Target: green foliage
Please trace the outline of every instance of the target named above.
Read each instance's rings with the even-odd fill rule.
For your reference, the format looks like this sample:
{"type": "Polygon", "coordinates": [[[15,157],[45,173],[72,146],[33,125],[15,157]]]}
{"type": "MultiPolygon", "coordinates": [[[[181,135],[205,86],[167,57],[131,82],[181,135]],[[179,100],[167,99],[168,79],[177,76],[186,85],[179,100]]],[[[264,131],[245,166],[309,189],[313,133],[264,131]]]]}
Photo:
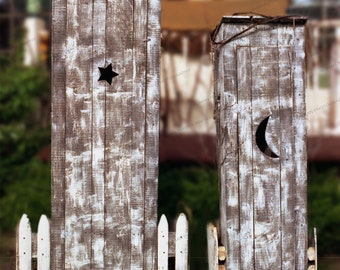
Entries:
{"type": "Polygon", "coordinates": [[[340,254],[340,236],[339,232],[340,224],[340,172],[338,167],[328,167],[326,168],[318,166],[311,169],[308,179],[308,219],[310,231],[313,227],[317,227],[318,243],[318,254],[321,256],[332,254],[340,254]]]}
{"type": "Polygon", "coordinates": [[[0,230],[13,231],[19,218],[24,212],[30,215],[33,221],[38,214],[50,214],[50,190],[45,187],[50,185],[50,165],[42,162],[36,159],[37,154],[44,146],[49,144],[50,140],[50,129],[48,124],[42,122],[42,107],[49,107],[49,74],[46,68],[41,66],[29,67],[25,67],[20,64],[20,57],[13,59],[1,57],[0,62],[0,68],[1,72],[0,81],[0,210],[0,230]]]}
{"type": "Polygon", "coordinates": [[[219,215],[219,198],[217,176],[217,170],[213,168],[201,167],[193,165],[185,166],[168,165],[160,167],[159,181],[159,200],[158,198],[159,215],[165,213],[169,221],[176,218],[179,213],[183,212],[187,215],[189,222],[190,259],[190,265],[192,269],[207,269],[207,256],[206,233],[206,227],[209,222],[213,222],[217,220],[219,215]]]}
{"type": "Polygon", "coordinates": [[[13,231],[15,228],[23,213],[25,213],[29,216],[33,230],[35,231],[41,214],[45,214],[49,215],[51,210],[50,197],[51,192],[50,185],[50,165],[36,158],[33,158],[27,162],[18,166],[18,170],[16,173],[18,178],[5,186],[4,191],[4,196],[0,200],[1,211],[0,214],[0,220],[2,229],[6,231],[13,231]]]}

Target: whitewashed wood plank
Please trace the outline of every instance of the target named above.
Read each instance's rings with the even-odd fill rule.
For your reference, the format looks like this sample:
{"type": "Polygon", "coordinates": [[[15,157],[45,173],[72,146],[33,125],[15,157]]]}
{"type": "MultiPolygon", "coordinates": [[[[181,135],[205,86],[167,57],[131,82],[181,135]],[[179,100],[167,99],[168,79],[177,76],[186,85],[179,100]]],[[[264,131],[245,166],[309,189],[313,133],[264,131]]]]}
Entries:
{"type": "Polygon", "coordinates": [[[38,226],[37,239],[37,269],[40,270],[49,270],[50,268],[50,226],[49,221],[45,214],[40,217],[40,218],[38,226]]]}
{"type": "MultiPolygon", "coordinates": [[[[219,93],[221,102],[219,114],[221,118],[219,125],[220,129],[218,132],[220,139],[219,148],[222,149],[218,163],[220,167],[220,187],[221,191],[220,204],[221,225],[221,237],[222,243],[228,251],[227,258],[227,269],[239,269],[241,260],[240,255],[240,245],[239,232],[240,228],[239,219],[239,193],[238,168],[237,123],[238,112],[233,108],[237,102],[236,67],[235,50],[233,46],[226,46],[222,49],[223,54],[222,63],[223,85],[224,89],[219,93]]],[[[235,34],[239,31],[238,27],[234,25],[230,25],[224,30],[223,37],[226,38],[231,35],[235,34]]]]}
{"type": "MultiPolygon", "coordinates": [[[[255,141],[252,155],[253,163],[254,229],[254,249],[255,269],[268,269],[280,267],[281,263],[281,238],[280,223],[281,225],[280,212],[276,210],[280,208],[280,159],[268,156],[260,150],[255,141]]],[[[250,37],[251,50],[252,59],[251,63],[252,67],[252,112],[253,132],[256,132],[259,125],[266,117],[270,116],[267,127],[262,139],[268,143],[267,153],[273,151],[276,155],[280,156],[280,139],[277,134],[280,132],[280,124],[278,101],[279,97],[278,82],[278,51],[277,47],[278,41],[277,28],[270,25],[258,25],[255,32],[250,37]]]]}
{"type": "Polygon", "coordinates": [[[144,229],[148,228],[144,226],[144,207],[145,195],[144,191],[145,187],[145,120],[146,90],[146,55],[147,33],[147,1],[139,0],[134,0],[133,31],[133,44],[132,63],[133,67],[132,82],[132,92],[131,116],[133,121],[132,130],[133,138],[131,144],[132,149],[131,168],[132,173],[131,186],[131,204],[130,208],[131,214],[131,269],[143,269],[143,253],[144,229]]]}
{"type": "Polygon", "coordinates": [[[254,191],[252,157],[253,147],[253,142],[252,113],[252,108],[250,98],[252,95],[252,72],[250,62],[251,64],[251,51],[250,47],[237,47],[236,59],[237,65],[237,78],[238,100],[239,112],[237,121],[238,131],[237,129],[239,148],[238,146],[239,168],[239,174],[238,178],[239,184],[240,230],[240,252],[242,257],[241,264],[241,269],[254,269],[254,191]]]}
{"type": "Polygon", "coordinates": [[[158,243],[157,247],[158,251],[157,255],[158,259],[158,270],[168,270],[168,251],[169,237],[168,222],[165,215],[163,214],[159,222],[158,227],[158,243]]]}
{"type": "Polygon", "coordinates": [[[279,53],[279,95],[280,119],[281,153],[281,197],[282,233],[282,239],[281,243],[282,247],[282,269],[295,269],[295,221],[295,212],[295,199],[294,167],[295,159],[293,151],[293,143],[295,139],[293,125],[293,92],[291,88],[292,84],[292,56],[294,48],[292,45],[294,30],[290,27],[282,26],[278,28],[278,40],[280,40],[279,53]]]}
{"type": "Polygon", "coordinates": [[[159,107],[160,85],[160,47],[161,35],[160,28],[161,0],[148,0],[148,7],[147,30],[146,46],[146,63],[147,67],[146,82],[147,92],[146,90],[145,127],[146,134],[145,143],[145,183],[144,190],[145,194],[144,211],[145,215],[144,240],[144,269],[156,269],[157,259],[156,247],[157,243],[155,237],[157,229],[157,216],[158,182],[158,160],[159,138],[159,107]]]}
{"type": "MultiPolygon", "coordinates": [[[[255,251],[255,268],[264,269],[269,269],[276,268],[281,265],[281,234],[280,227],[281,223],[280,206],[280,158],[269,157],[265,154],[256,146],[253,147],[253,170],[254,192],[254,233],[255,241],[254,245],[255,251]]],[[[256,131],[261,121],[270,115],[268,126],[272,124],[272,129],[268,127],[263,139],[267,139],[268,134],[276,135],[280,131],[279,124],[280,119],[278,109],[278,51],[277,47],[267,47],[252,47],[252,91],[253,121],[253,130],[256,131]]],[[[269,144],[269,147],[273,150],[280,156],[276,149],[280,149],[279,141],[275,143],[279,145],[269,144]]]]}
{"type": "Polygon", "coordinates": [[[31,270],[32,262],[32,236],[30,222],[26,214],[23,214],[23,215],[20,220],[18,228],[17,237],[17,261],[16,266],[17,264],[17,270],[31,270]]]}
{"type": "Polygon", "coordinates": [[[108,86],[106,93],[106,121],[105,136],[106,140],[105,159],[105,205],[106,212],[105,219],[105,269],[130,269],[131,265],[131,231],[133,224],[131,224],[131,200],[132,196],[131,192],[133,188],[132,181],[134,174],[132,170],[132,160],[138,152],[133,146],[134,136],[132,129],[134,124],[132,116],[133,88],[133,44],[134,40],[133,29],[133,1],[117,0],[119,1],[107,1],[106,20],[106,55],[107,63],[112,63],[113,70],[120,75],[113,79],[111,86],[108,86]]]}
{"type": "Polygon", "coordinates": [[[178,270],[187,270],[188,268],[188,222],[186,216],[182,213],[181,213],[178,218],[176,224],[176,248],[175,265],[175,269],[178,270]]]}
{"type": "Polygon", "coordinates": [[[51,194],[52,206],[51,213],[52,217],[51,230],[51,269],[57,269],[64,264],[65,252],[65,229],[64,227],[65,217],[65,132],[66,122],[65,124],[66,114],[66,91],[65,52],[66,28],[67,21],[66,18],[66,6],[67,2],[64,0],[56,0],[52,2],[52,26],[51,71],[51,132],[51,167],[52,183],[51,194]]]}
{"type": "MultiPolygon", "coordinates": [[[[238,103],[237,72],[237,55],[236,46],[249,46],[249,39],[247,35],[242,35],[228,44],[222,47],[223,58],[219,60],[223,62],[219,69],[222,74],[217,77],[223,76],[223,84],[219,87],[220,103],[220,107],[217,112],[221,118],[218,124],[218,147],[222,150],[219,157],[220,175],[220,189],[221,194],[220,203],[221,227],[221,237],[222,243],[228,251],[225,266],[229,269],[239,269],[241,265],[240,243],[242,242],[240,238],[240,207],[239,203],[240,197],[239,169],[238,165],[239,161],[238,129],[238,115],[240,107],[238,103]]],[[[225,25],[223,31],[223,39],[225,40],[240,32],[240,25],[236,24],[225,25]]]]}
{"type": "Polygon", "coordinates": [[[294,157],[296,189],[295,190],[295,209],[296,245],[296,269],[306,269],[306,252],[308,244],[307,217],[307,166],[306,143],[306,122],[305,118],[306,114],[305,95],[305,43],[304,34],[305,28],[303,25],[294,26],[294,45],[292,78],[293,82],[293,90],[294,94],[293,99],[294,108],[293,121],[294,134],[295,138],[294,143],[294,157]]]}
{"type": "Polygon", "coordinates": [[[217,233],[217,229],[214,225],[210,224],[208,224],[207,229],[207,235],[208,255],[208,262],[209,270],[218,270],[219,265],[218,260],[218,244],[217,233]]]}
{"type": "Polygon", "coordinates": [[[92,219],[91,223],[92,245],[91,264],[93,269],[104,269],[104,250],[105,236],[104,232],[105,210],[105,198],[104,194],[105,174],[105,148],[106,140],[105,135],[106,91],[109,84],[105,81],[99,81],[100,75],[99,67],[104,68],[111,64],[106,62],[106,46],[105,42],[106,38],[106,0],[97,0],[93,2],[93,29],[92,33],[93,37],[92,52],[93,56],[92,65],[93,75],[92,82],[92,96],[93,100],[92,125],[92,189],[91,201],[92,205],[92,219]]]}
{"type": "Polygon", "coordinates": [[[93,6],[90,0],[81,1],[75,0],[67,0],[67,34],[65,50],[66,86],[66,167],[65,190],[65,269],[84,268],[91,268],[92,248],[91,226],[92,166],[92,102],[92,79],[93,75],[92,64],[92,29],[93,25],[92,18],[93,6]]]}

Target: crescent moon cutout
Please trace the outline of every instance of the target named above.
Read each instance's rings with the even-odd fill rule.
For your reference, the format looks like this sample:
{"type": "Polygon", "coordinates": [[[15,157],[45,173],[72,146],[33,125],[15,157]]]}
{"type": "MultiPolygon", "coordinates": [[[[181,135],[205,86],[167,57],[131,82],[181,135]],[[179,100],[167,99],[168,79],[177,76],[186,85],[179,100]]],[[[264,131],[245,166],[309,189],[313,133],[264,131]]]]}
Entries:
{"type": "Polygon", "coordinates": [[[256,143],[259,149],[266,155],[273,158],[278,158],[279,156],[272,151],[268,145],[266,141],[266,137],[265,134],[269,118],[271,117],[269,116],[262,120],[257,129],[255,137],[256,137],[256,143]]]}

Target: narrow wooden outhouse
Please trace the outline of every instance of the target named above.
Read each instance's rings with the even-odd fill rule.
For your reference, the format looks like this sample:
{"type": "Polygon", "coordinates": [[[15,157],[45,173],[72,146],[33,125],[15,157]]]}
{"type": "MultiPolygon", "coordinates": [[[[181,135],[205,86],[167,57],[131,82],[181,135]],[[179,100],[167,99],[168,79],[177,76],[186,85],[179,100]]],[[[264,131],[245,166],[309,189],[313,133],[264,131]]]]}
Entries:
{"type": "Polygon", "coordinates": [[[215,83],[214,87],[219,175],[220,179],[220,242],[226,249],[226,259],[223,263],[227,269],[307,269],[307,262],[306,177],[306,143],[305,102],[305,45],[304,31],[306,18],[283,17],[234,16],[224,17],[212,36],[214,55],[214,69],[215,83]]]}
{"type": "Polygon", "coordinates": [[[52,185],[51,269],[156,269],[157,225],[157,201],[158,147],[160,28],[160,0],[117,1],[97,0],[88,1],[66,0],[54,0],[52,8],[52,185]]]}

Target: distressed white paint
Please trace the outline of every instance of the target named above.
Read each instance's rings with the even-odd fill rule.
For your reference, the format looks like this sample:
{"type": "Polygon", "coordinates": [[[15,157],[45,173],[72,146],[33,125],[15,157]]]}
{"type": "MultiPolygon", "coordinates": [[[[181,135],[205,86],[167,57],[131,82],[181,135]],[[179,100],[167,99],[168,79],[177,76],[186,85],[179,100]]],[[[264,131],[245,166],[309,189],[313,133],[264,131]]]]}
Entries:
{"type": "Polygon", "coordinates": [[[53,235],[65,235],[64,241],[54,236],[55,245],[53,249],[62,251],[53,253],[52,264],[56,270],[63,265],[68,269],[80,268],[107,269],[152,269],[156,266],[155,246],[157,186],[159,66],[159,55],[160,1],[109,1],[101,0],[80,2],[76,0],[61,1],[57,0],[53,2],[54,33],[53,60],[53,85],[52,116],[53,190],[53,217],[57,223],[52,228],[53,235]],[[120,74],[113,81],[111,86],[104,81],[97,81],[100,75],[97,67],[105,67],[111,63],[114,71],[120,74]]]}
{"type": "MultiPolygon", "coordinates": [[[[221,241],[228,251],[225,265],[227,269],[306,269],[306,206],[305,143],[304,58],[304,51],[303,21],[293,26],[292,21],[258,25],[245,34],[222,46],[215,44],[215,100],[221,97],[216,104],[218,152],[218,163],[220,167],[221,207],[221,241]],[[269,115],[271,116],[268,123],[265,138],[269,146],[280,158],[272,158],[264,155],[256,145],[255,136],[256,129],[262,120],[269,115]]],[[[244,17],[225,17],[214,36],[214,41],[221,41],[229,38],[253,24],[244,17]]]]}

